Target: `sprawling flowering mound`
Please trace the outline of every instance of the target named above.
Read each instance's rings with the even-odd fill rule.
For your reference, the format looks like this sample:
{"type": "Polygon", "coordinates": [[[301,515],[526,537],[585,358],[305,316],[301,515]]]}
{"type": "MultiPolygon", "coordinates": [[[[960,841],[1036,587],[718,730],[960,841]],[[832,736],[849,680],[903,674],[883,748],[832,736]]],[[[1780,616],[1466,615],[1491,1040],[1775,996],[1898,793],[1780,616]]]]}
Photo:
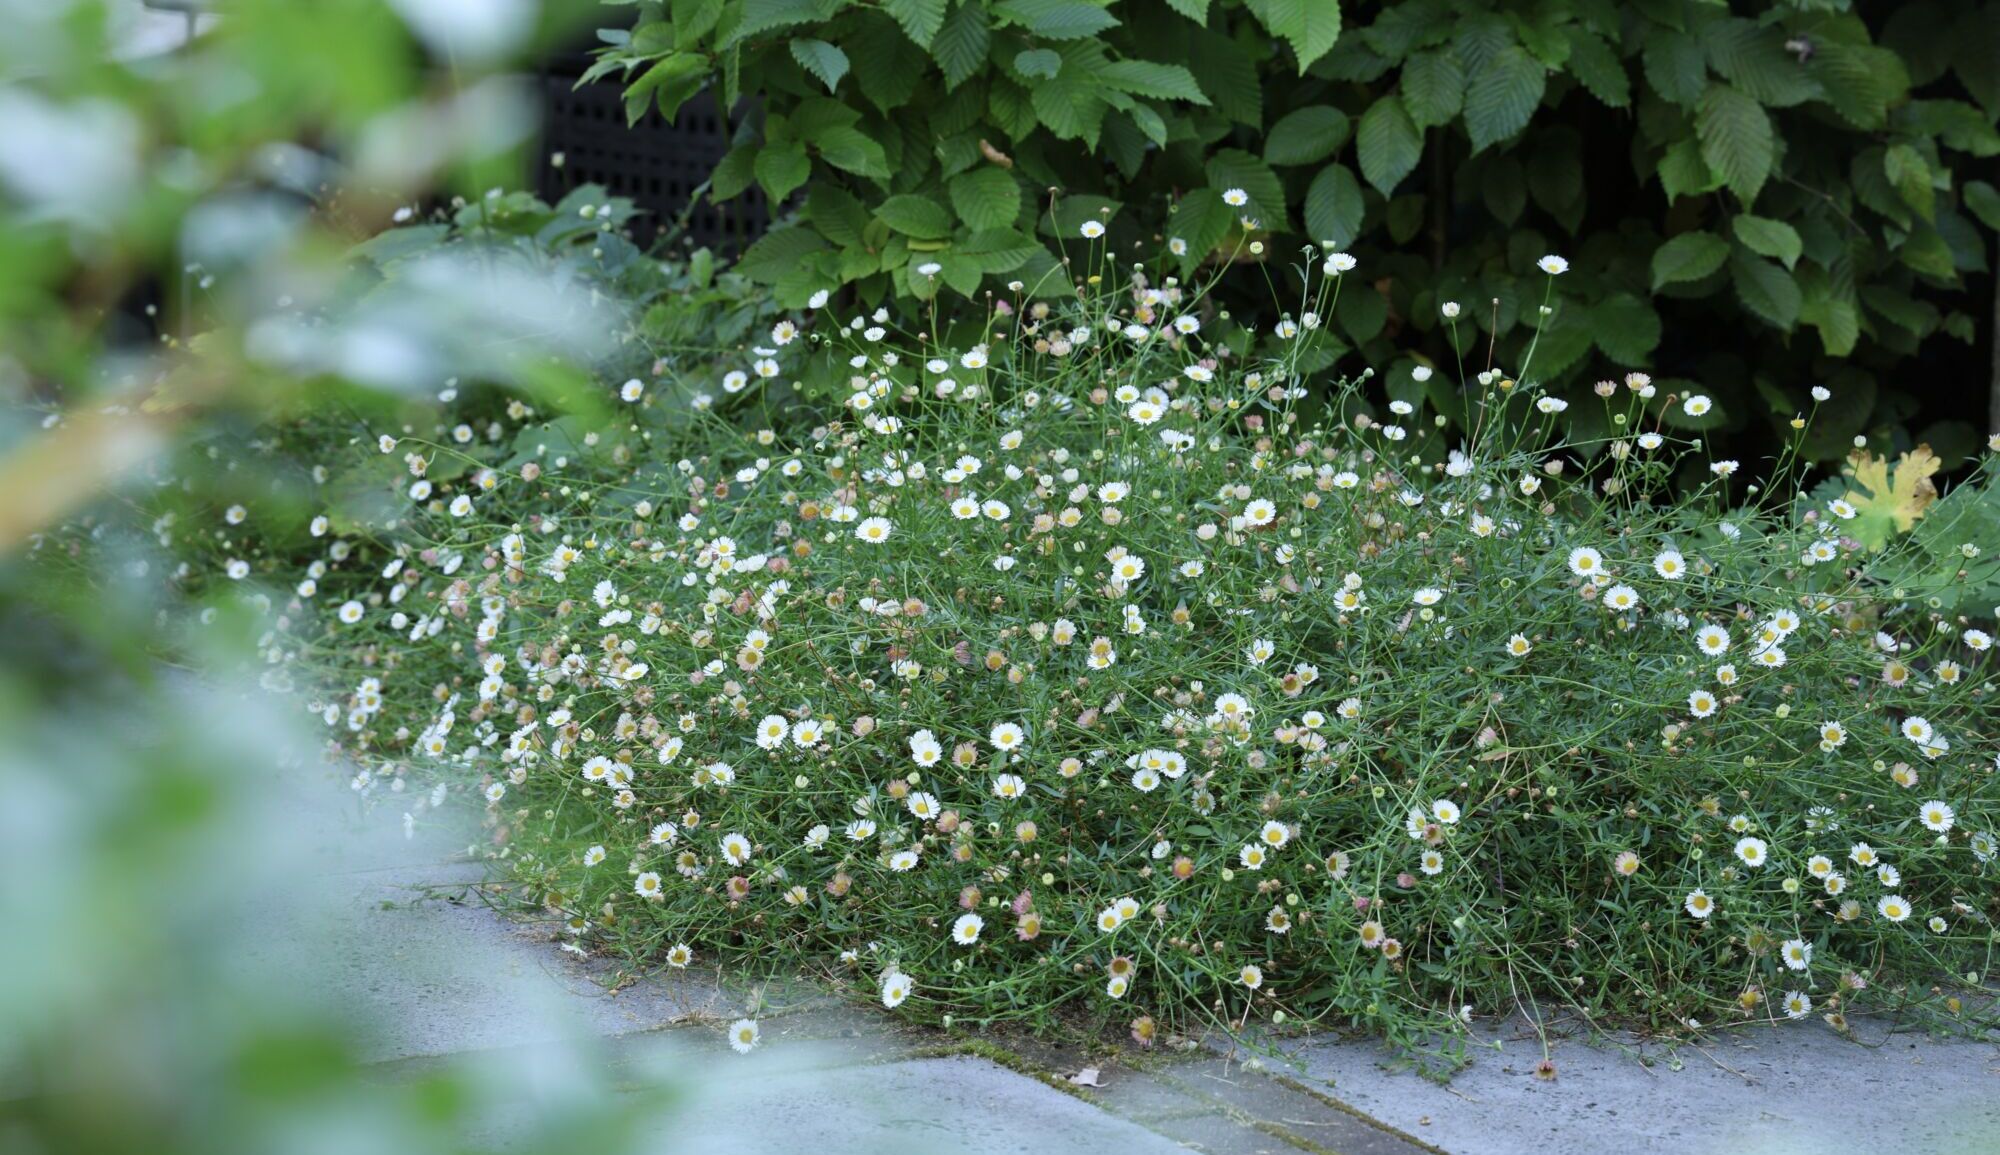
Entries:
{"type": "MultiPolygon", "coordinates": [[[[1707,404],[1633,378],[1597,389],[1608,440],[1562,443],[1561,401],[1490,370],[1451,394],[1482,412],[1479,438],[1447,452],[1430,441],[1422,390],[1386,405],[1369,380],[1305,388],[1297,368],[1322,332],[1310,311],[1286,322],[1300,357],[1253,366],[1203,342],[1195,293],[1141,284],[1116,298],[998,310],[978,347],[886,334],[865,319],[781,325],[762,376],[802,349],[836,349],[851,378],[843,406],[803,437],[739,432],[697,405],[698,455],[670,462],[645,440],[649,386],[621,391],[641,408],[583,434],[385,435],[380,450],[408,464],[403,507],[338,539],[285,607],[272,649],[374,789],[442,799],[462,785],[483,793],[495,846],[529,899],[566,920],[573,950],[624,949],[677,968],[827,969],[893,1009],[987,1021],[1076,1011],[1130,1023],[1140,1039],[1191,1020],[1360,1021],[1407,1042],[1535,997],[1674,1030],[1727,1017],[1840,1015],[1873,997],[1938,1005],[1987,969],[1995,914],[1996,740],[1990,633],[1874,579],[1879,558],[1843,529],[1891,497],[1780,495],[1725,508],[1729,470],[1660,418],[1707,404]],[[1658,501],[1668,475],[1691,462],[1711,480],[1689,501],[1658,501]]],[[[1318,306],[1352,263],[1338,253],[1315,276],[1318,306]]]]}

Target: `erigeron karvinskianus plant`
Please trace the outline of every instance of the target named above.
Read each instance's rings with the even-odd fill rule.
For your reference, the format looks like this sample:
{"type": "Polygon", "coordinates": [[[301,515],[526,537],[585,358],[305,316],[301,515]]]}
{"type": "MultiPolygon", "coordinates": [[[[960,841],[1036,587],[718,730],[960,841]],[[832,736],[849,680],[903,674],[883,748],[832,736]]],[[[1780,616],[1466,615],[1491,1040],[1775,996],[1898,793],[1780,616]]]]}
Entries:
{"type": "MultiPolygon", "coordinates": [[[[375,790],[477,791],[520,893],[565,920],[572,946],[742,974],[822,970],[904,1014],[980,1021],[1132,1020],[1137,1037],[1201,1022],[1359,1022],[1410,1046],[1533,996],[1670,1031],[1738,1018],[1840,1016],[1876,997],[1938,1006],[1986,967],[1995,905],[1996,750],[1990,626],[1930,609],[1923,588],[1877,580],[1899,547],[1872,552],[1844,529],[1855,507],[1798,494],[1786,458],[1748,504],[1728,461],[1688,501],[1655,501],[1671,471],[1705,451],[1661,420],[1706,403],[1632,375],[1595,391],[1611,436],[1587,459],[1532,378],[1481,363],[1455,394],[1473,437],[1438,461],[1408,454],[1408,430],[1435,418],[1420,392],[1383,397],[1372,380],[1307,381],[1288,357],[1253,365],[1203,341],[1201,287],[1106,268],[1096,290],[1056,304],[996,306],[983,343],[952,346],[857,319],[803,314],[767,347],[775,366],[806,345],[839,347],[851,373],[844,402],[799,441],[739,432],[699,403],[688,454],[513,459],[441,438],[381,438],[417,470],[461,455],[486,489],[448,482],[361,535],[282,614],[300,657],[290,672],[375,790]]],[[[1312,251],[1284,341],[1310,351],[1352,260],[1312,251]]],[[[606,439],[650,420],[648,390],[606,439]]]]}

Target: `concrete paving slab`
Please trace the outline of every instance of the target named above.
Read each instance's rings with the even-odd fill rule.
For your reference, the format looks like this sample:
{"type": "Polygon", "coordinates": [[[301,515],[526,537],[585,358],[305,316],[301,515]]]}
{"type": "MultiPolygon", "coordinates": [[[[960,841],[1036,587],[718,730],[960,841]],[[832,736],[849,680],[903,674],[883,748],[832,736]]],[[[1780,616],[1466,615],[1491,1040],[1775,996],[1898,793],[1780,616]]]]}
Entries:
{"type": "Polygon", "coordinates": [[[1282,1045],[1304,1080],[1324,1087],[1339,1100],[1456,1155],[1838,1155],[1910,1152],[1916,1155],[1993,1155],[2000,1150],[2000,1046],[1974,1041],[1893,1032],[1884,1021],[1856,1021],[1852,1042],[1816,1021],[1743,1029],[1672,1050],[1625,1035],[1594,1044],[1579,1038],[1554,1042],[1555,1079],[1537,1078],[1533,1068],[1543,1057],[1541,1043],[1519,1021],[1478,1027],[1479,1042],[1502,1044],[1499,1052],[1483,1051],[1446,1086],[1393,1067],[1396,1056],[1376,1043],[1325,1039],[1282,1045]]]}
{"type": "Polygon", "coordinates": [[[763,1077],[752,1061],[700,1090],[670,1130],[689,1150],[727,1155],[751,1155],[810,1150],[819,1155],[841,1155],[883,1152],[1036,1155],[1057,1152],[1117,1152],[1121,1155],[1163,1155],[1185,1151],[1178,1143],[983,1058],[956,1056],[763,1077]]]}
{"type": "Polygon", "coordinates": [[[1882,1151],[1959,1155],[2000,1154],[2000,1046],[1890,1034],[1883,1023],[1858,1022],[1859,1046],[1812,1022],[1724,1035],[1674,1052],[1633,1039],[1555,1044],[1556,1079],[1534,1077],[1542,1046],[1520,1022],[1481,1024],[1478,1041],[1496,1043],[1447,1086],[1391,1069],[1397,1056],[1374,1043],[1315,1038],[1279,1044],[1290,1064],[1214,1054],[1122,1056],[1034,1040],[979,1037],[1005,1064],[972,1054],[940,1054],[967,1039],[916,1030],[808,987],[780,992],[760,1017],[765,1045],[748,1057],[728,1052],[719,1027],[741,1012],[741,999],[701,971],[650,975],[611,993],[617,970],[607,959],[580,960],[559,950],[547,927],[511,922],[478,900],[485,867],[459,858],[466,831],[424,826],[405,839],[397,811],[359,815],[350,796],[305,785],[297,802],[312,869],[255,913],[264,932],[243,965],[303,976],[330,1005],[373,1008],[380,1023],[368,1055],[396,1066],[426,1057],[558,1053],[549,1043],[610,1040],[611,1076],[628,1088],[692,1081],[688,1099],[648,1133],[658,1152],[1048,1152],[1338,1152],[1342,1155],[1600,1155],[1837,1155],[1882,1151]],[[1085,1065],[1101,1065],[1107,1085],[1075,1094],[1020,1072],[1066,1075],[1085,1065]]]}

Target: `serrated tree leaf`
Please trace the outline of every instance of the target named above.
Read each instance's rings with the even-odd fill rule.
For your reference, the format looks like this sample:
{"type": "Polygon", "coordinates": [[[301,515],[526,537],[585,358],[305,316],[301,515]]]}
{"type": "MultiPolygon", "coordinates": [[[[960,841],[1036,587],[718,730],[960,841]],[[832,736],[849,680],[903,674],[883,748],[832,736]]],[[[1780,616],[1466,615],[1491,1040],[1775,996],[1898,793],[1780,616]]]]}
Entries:
{"type": "Polygon", "coordinates": [[[1329,105],[1317,105],[1293,110],[1271,127],[1265,138],[1265,160],[1272,165],[1308,165],[1324,159],[1346,143],[1351,131],[1349,119],[1345,113],[1329,105]]]}
{"type": "Polygon", "coordinates": [[[844,249],[858,248],[864,244],[863,233],[870,223],[870,214],[857,198],[830,182],[817,182],[807,193],[804,216],[823,235],[834,244],[844,249]]]}
{"type": "Polygon", "coordinates": [[[1829,42],[1817,45],[1808,65],[1824,94],[1824,99],[1841,117],[1858,129],[1873,131],[1886,125],[1889,109],[1907,97],[1910,82],[1906,67],[1896,52],[1868,45],[1829,42]]]}
{"type": "Polygon", "coordinates": [[[1967,182],[1963,187],[1962,194],[1964,205],[1990,229],[2000,232],[2000,194],[1991,183],[1976,180],[1967,182]]]}
{"type": "Polygon", "coordinates": [[[1122,22],[1106,8],[1080,0],[1001,0],[992,6],[993,12],[1007,22],[1045,39],[1059,41],[1085,39],[1117,26],[1122,22]]]}
{"type": "Polygon", "coordinates": [[[1444,125],[1457,117],[1463,105],[1466,81],[1464,69],[1455,51],[1447,48],[1415,54],[1406,60],[1400,77],[1399,88],[1404,106],[1413,124],[1422,129],[1444,125]]]}
{"type": "Polygon", "coordinates": [[[1701,155],[1699,141],[1690,135],[1667,148],[1658,164],[1658,176],[1670,203],[1683,197],[1708,193],[1719,187],[1721,182],[1710,170],[1701,155]]]}
{"type": "Polygon", "coordinates": [[[983,5],[967,3],[955,8],[941,25],[930,46],[932,54],[944,73],[947,89],[955,88],[980,69],[986,62],[990,40],[990,33],[983,5]]]}
{"type": "Polygon", "coordinates": [[[1732,230],[1737,240],[1754,253],[1781,261],[1788,270],[1796,264],[1802,253],[1802,241],[1796,229],[1784,222],[1741,213],[1732,220],[1732,230]]]}
{"type": "Polygon", "coordinates": [[[909,38],[921,47],[929,49],[935,36],[943,22],[948,0],[884,0],[884,8],[899,24],[909,38]]]}
{"type": "Polygon", "coordinates": [[[1040,216],[1039,227],[1048,235],[1068,239],[1078,237],[1081,226],[1089,220],[1108,224],[1123,207],[1121,203],[1106,196],[1091,194],[1072,194],[1057,198],[1040,216]]]}
{"type": "Polygon", "coordinates": [[[1693,106],[1703,93],[1706,82],[1706,62],[1699,44],[1685,33],[1657,27],[1649,30],[1642,54],[1643,71],[1649,84],[1664,100],[1686,107],[1693,106]]]}
{"type": "Polygon", "coordinates": [[[1615,293],[1590,308],[1590,326],[1593,338],[1605,355],[1621,365],[1637,367],[1646,365],[1662,334],[1661,320],[1651,304],[1631,293],[1615,293]]]}
{"type": "Polygon", "coordinates": [[[1167,0],[1168,6],[1178,13],[1199,24],[1205,25],[1211,0],[1167,0]]]}
{"type": "Polygon", "coordinates": [[[1158,147],[1165,147],[1168,139],[1168,128],[1165,121],[1156,110],[1146,104],[1134,102],[1130,108],[1124,110],[1125,114],[1146,138],[1158,147]]]}
{"type": "Polygon", "coordinates": [[[1942,282],[1955,282],[1957,278],[1956,265],[1949,245],[1938,230],[1928,226],[1920,225],[1909,236],[1897,251],[1897,256],[1905,265],[1919,273],[1942,282]]]}
{"type": "Polygon", "coordinates": [[[1137,60],[1110,61],[1095,73],[1106,87],[1143,97],[1180,101],[1206,106],[1210,103],[1193,76],[1185,67],[1179,65],[1137,60]]]}
{"type": "Polygon", "coordinates": [[[998,228],[977,231],[952,250],[971,262],[983,273],[1002,273],[1012,271],[1039,251],[1043,251],[1041,246],[1027,235],[1012,228],[998,228]]]}
{"type": "Polygon", "coordinates": [[[995,166],[981,166],[952,177],[947,184],[948,196],[959,219],[974,230],[996,229],[1013,224],[1019,214],[1022,201],[1020,185],[1011,172],[995,166]]]}
{"type": "Polygon", "coordinates": [[[775,284],[779,278],[809,256],[827,249],[827,241],[812,229],[795,226],[771,230],[745,250],[734,266],[735,271],[758,283],[775,284]]]}
{"type": "Polygon", "coordinates": [[[1046,48],[1024,50],[1016,55],[1013,63],[1016,71],[1027,77],[1042,79],[1054,79],[1059,75],[1063,57],[1054,51],[1046,48]]]}
{"type": "Polygon", "coordinates": [[[1338,0],[1248,0],[1251,10],[1270,33],[1284,40],[1291,46],[1298,61],[1299,72],[1302,76],[1308,67],[1332,49],[1341,32],[1341,18],[1338,0]]]}
{"type": "Polygon", "coordinates": [[[1347,291],[1340,294],[1334,308],[1335,318],[1356,344],[1364,344],[1379,335],[1386,324],[1388,312],[1386,297],[1371,284],[1364,281],[1346,287],[1347,291]]]}
{"type": "Polygon", "coordinates": [[[876,179],[886,179],[890,174],[886,154],[881,144],[865,133],[850,126],[834,124],[817,130],[808,140],[828,164],[847,172],[876,179]]]}
{"type": "Polygon", "coordinates": [[[1289,228],[1283,185],[1268,165],[1255,155],[1239,149],[1221,149],[1211,156],[1206,167],[1210,187],[1220,192],[1239,187],[1249,196],[1250,203],[1239,210],[1237,214],[1254,217],[1267,230],[1281,232],[1289,228]]]}
{"type": "Polygon", "coordinates": [[[728,34],[722,46],[727,47],[767,31],[830,18],[838,6],[838,0],[745,0],[740,20],[728,34]]]}
{"type": "Polygon", "coordinates": [[[1569,25],[1567,31],[1570,49],[1565,67],[1595,98],[1609,107],[1624,108],[1630,105],[1630,80],[1621,61],[1605,41],[1594,32],[1580,25],[1569,25]]]}
{"type": "Polygon", "coordinates": [[[1502,154],[1491,159],[1481,171],[1479,187],[1482,202],[1499,222],[1512,227],[1525,209],[1528,195],[1525,177],[1521,164],[1512,154],[1502,154]]]}
{"type": "Polygon", "coordinates": [[[839,82],[849,71],[850,65],[847,55],[838,47],[825,41],[811,38],[795,38],[790,43],[791,55],[805,70],[826,85],[830,92],[836,90],[839,82]]]}
{"type": "Polygon", "coordinates": [[[1421,156],[1423,139],[1397,96],[1386,96],[1377,100],[1362,117],[1356,132],[1358,159],[1363,176],[1377,189],[1387,195],[1413,170],[1421,156]]]}
{"type": "Polygon", "coordinates": [[[773,205],[780,204],[809,178],[811,166],[804,144],[795,141],[768,145],[757,152],[754,167],[756,179],[773,205]]]}
{"type": "Polygon", "coordinates": [[[1199,30],[1190,37],[1188,64],[1204,91],[1215,103],[1217,109],[1235,122],[1255,126],[1262,125],[1263,93],[1256,66],[1246,50],[1230,37],[1199,30]]]}
{"type": "Polygon", "coordinates": [[[1168,227],[1170,240],[1178,239],[1186,247],[1181,259],[1190,267],[1207,256],[1228,233],[1235,219],[1235,212],[1222,201],[1219,189],[1196,189],[1183,196],[1171,215],[1168,227]]]}
{"type": "Polygon", "coordinates": [[[1697,35],[1710,67],[1750,97],[1769,107],[1791,107],[1822,96],[1823,90],[1802,59],[1784,48],[1786,34],[1779,26],[1762,24],[1738,17],[1724,17],[1704,22],[1697,35]]]}
{"type": "Polygon", "coordinates": [[[1738,298],[1749,311],[1781,330],[1789,331],[1797,324],[1802,300],[1800,289],[1790,273],[1776,264],[1756,256],[1744,248],[1738,248],[1730,259],[1731,276],[1738,298]]]}
{"type": "Polygon", "coordinates": [[[1103,46],[1095,40],[1063,45],[1062,52],[1064,63],[1057,77],[1034,84],[1029,94],[1031,107],[1043,126],[1060,139],[1084,141],[1095,150],[1108,106],[1107,94],[1116,95],[1099,84],[1095,73],[1103,67],[1103,46]]]}
{"type": "Polygon", "coordinates": [[[1546,67],[1518,45],[1510,45],[1494,53],[1471,75],[1465,95],[1464,118],[1476,152],[1513,137],[1525,127],[1541,101],[1546,82],[1546,67]]]}
{"type": "Polygon", "coordinates": [[[1832,284],[1823,272],[1810,266],[1802,271],[1799,279],[1802,297],[1799,321],[1818,330],[1825,351],[1829,356],[1844,357],[1853,351],[1859,336],[1859,310],[1854,300],[1836,293],[1832,284]]]}
{"type": "Polygon", "coordinates": [[[1316,175],[1307,192],[1304,204],[1305,223],[1309,239],[1344,249],[1359,235],[1365,214],[1364,194],[1360,182],[1345,164],[1332,163],[1316,175]]]}
{"type": "Polygon", "coordinates": [[[1859,291],[1861,299],[1868,309],[1896,325],[1920,337],[1928,336],[1938,325],[1940,314],[1936,307],[1890,285],[1880,283],[1862,286],[1859,291]]]}
{"type": "Polygon", "coordinates": [[[1713,83],[1697,104],[1695,127],[1705,162],[1747,206],[1753,202],[1769,176],[1775,149],[1773,129],[1767,113],[1753,98],[1728,84],[1713,83]]]}
{"type": "Polygon", "coordinates": [[[710,173],[710,201],[716,203],[734,198],[750,187],[755,178],[754,165],[759,148],[754,143],[739,145],[731,149],[710,173]]]}
{"type": "Polygon", "coordinates": [[[1690,231],[1672,238],[1656,249],[1651,262],[1652,286],[1655,292],[1667,285],[1699,280],[1720,269],[1729,256],[1730,248],[1726,241],[1712,233],[1704,231],[1690,231]]]}
{"type": "Polygon", "coordinates": [[[951,231],[951,218],[944,208],[933,199],[913,194],[902,194],[888,198],[875,208],[874,216],[897,233],[920,240],[936,240],[949,236],[951,231]]]}
{"type": "Polygon", "coordinates": [[[1913,145],[1900,142],[1890,146],[1884,153],[1883,160],[1884,174],[1901,198],[1927,221],[1935,218],[1934,194],[1929,166],[1923,155],[1913,145]]]}

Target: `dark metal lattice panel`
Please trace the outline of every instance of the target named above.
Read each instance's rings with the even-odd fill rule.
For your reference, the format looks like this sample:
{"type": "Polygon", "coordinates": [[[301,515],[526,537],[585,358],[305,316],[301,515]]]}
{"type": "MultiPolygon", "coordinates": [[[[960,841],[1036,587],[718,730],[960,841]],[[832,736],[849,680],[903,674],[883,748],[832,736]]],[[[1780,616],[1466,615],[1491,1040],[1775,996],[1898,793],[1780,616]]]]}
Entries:
{"type": "Polygon", "coordinates": [[[754,188],[724,204],[711,204],[704,189],[697,204],[692,199],[730,147],[730,124],[725,123],[710,92],[703,91],[685,103],[671,125],[654,108],[629,127],[620,85],[608,80],[578,87],[575,82],[589,62],[588,57],[568,57],[551,62],[541,73],[544,120],[538,162],[538,184],[541,195],[552,202],[579,185],[596,183],[615,195],[630,197],[646,215],[635,231],[643,244],[687,213],[686,241],[722,252],[738,252],[767,229],[771,216],[762,194],[754,188]]]}

